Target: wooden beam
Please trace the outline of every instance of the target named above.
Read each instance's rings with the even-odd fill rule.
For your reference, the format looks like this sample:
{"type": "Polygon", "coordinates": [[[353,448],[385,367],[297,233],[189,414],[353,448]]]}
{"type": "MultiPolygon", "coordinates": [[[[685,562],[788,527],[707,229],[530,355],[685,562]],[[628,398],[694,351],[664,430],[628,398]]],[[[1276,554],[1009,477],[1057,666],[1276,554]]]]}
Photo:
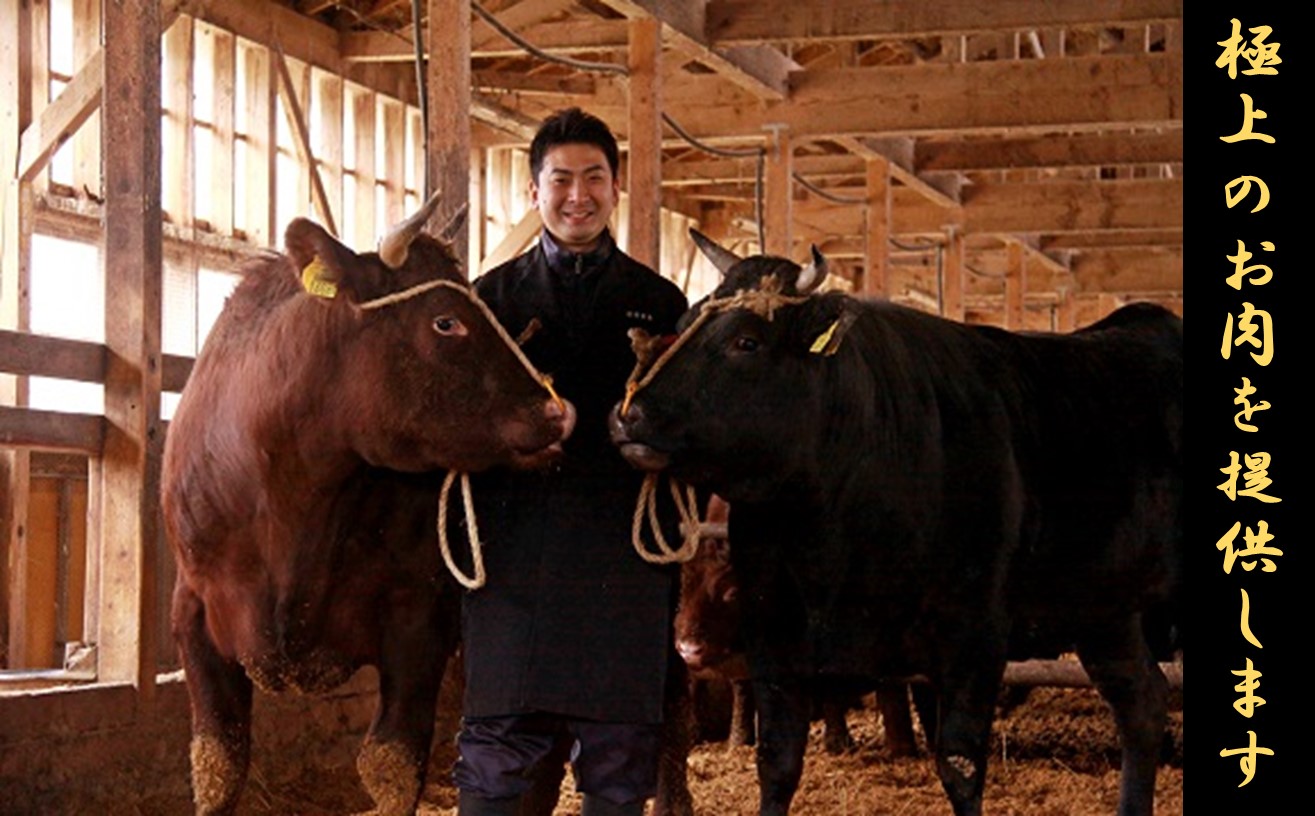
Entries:
{"type": "MultiPolygon", "coordinates": [[[[446,225],[465,203],[469,193],[472,103],[471,84],[471,28],[461,23],[471,19],[471,0],[428,0],[428,40],[430,47],[426,69],[427,75],[429,117],[426,150],[431,160],[424,198],[432,191],[442,191],[443,199],[434,216],[433,223],[446,225]]],[[[469,269],[469,217],[456,234],[453,246],[462,268],[469,269]]]]}
{"type": "Polygon", "coordinates": [[[661,40],[661,24],[653,18],[630,19],[631,45],[628,54],[629,105],[627,168],[629,176],[627,191],[629,195],[627,254],[654,270],[660,268],[661,250],[660,216],[661,152],[662,124],[660,116],[662,95],[661,84],[662,51],[661,40]]]}
{"type": "Polygon", "coordinates": [[[142,113],[160,110],[160,12],[158,0],[122,0],[105,4],[105,67],[102,142],[106,190],[104,254],[107,364],[105,390],[105,438],[100,459],[104,493],[102,510],[103,560],[98,679],[135,684],[147,711],[154,699],[157,653],[158,501],[163,434],[159,419],[162,286],[162,239],[160,117],[142,113]]]}
{"type": "Polygon", "coordinates": [[[537,236],[542,226],[541,217],[537,208],[530,208],[522,218],[512,228],[498,245],[483,260],[480,265],[481,273],[488,271],[520,254],[537,236]]]}
{"type": "Polygon", "coordinates": [[[17,175],[20,181],[31,181],[40,171],[44,170],[50,159],[60,146],[87,121],[100,105],[104,62],[103,52],[97,52],[77,73],[64,88],[57,99],[43,109],[38,119],[24,130],[21,141],[17,175]]]}
{"type": "Polygon", "coordinates": [[[932,35],[965,34],[1003,29],[1027,30],[1052,27],[1122,25],[1181,20],[1183,13],[1182,0],[1096,0],[1080,3],[1056,3],[1049,0],[1027,0],[979,5],[968,3],[928,3],[910,0],[874,3],[869,0],[811,0],[805,4],[788,0],[711,0],[707,4],[707,31],[710,41],[718,45],[765,40],[803,42],[844,39],[862,40],[886,37],[908,39],[932,35]]]}
{"type": "MultiPolygon", "coordinates": [[[[891,135],[1001,134],[1039,136],[1059,130],[1089,132],[1104,129],[1182,127],[1183,69],[1181,54],[1153,54],[1085,57],[1060,60],[1026,60],[847,68],[794,72],[789,104],[731,106],[716,100],[684,96],[668,111],[696,138],[748,138],[768,123],[779,122],[788,125],[796,139],[887,133],[891,135]]],[[[609,120],[616,118],[600,101],[594,107],[609,120]]]]}
{"type": "Polygon", "coordinates": [[[1183,159],[1183,132],[1181,128],[1172,128],[1160,133],[1123,133],[1085,134],[1009,139],[978,139],[958,141],[922,141],[916,145],[914,162],[919,171],[940,170],[968,171],[1013,168],[1100,166],[1137,164],[1181,163],[1183,159]]]}
{"type": "Polygon", "coordinates": [[[0,406],[0,446],[19,447],[42,450],[74,452],[95,456],[99,454],[105,433],[105,420],[103,416],[5,406],[0,406]]]}
{"type": "Polygon", "coordinates": [[[788,57],[772,48],[755,43],[740,49],[726,51],[710,48],[705,37],[703,7],[701,3],[671,3],[660,0],[598,0],[604,5],[631,19],[654,18],[663,24],[663,38],[667,45],[704,65],[734,84],[765,100],[783,100],[789,95],[788,76],[790,70],[798,67],[788,57]]]}

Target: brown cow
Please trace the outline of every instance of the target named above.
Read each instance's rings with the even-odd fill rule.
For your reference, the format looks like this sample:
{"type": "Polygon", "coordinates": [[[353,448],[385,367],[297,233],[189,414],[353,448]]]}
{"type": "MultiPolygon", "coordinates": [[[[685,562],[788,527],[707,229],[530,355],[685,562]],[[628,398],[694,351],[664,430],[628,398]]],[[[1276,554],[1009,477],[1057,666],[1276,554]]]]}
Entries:
{"type": "MultiPolygon", "coordinates": [[[[748,745],[754,743],[754,710],[749,680],[749,668],[739,640],[740,611],[739,584],[731,565],[729,541],[722,535],[705,535],[695,556],[682,567],[681,595],[675,622],[676,648],[690,670],[692,704],[697,712],[708,683],[728,682],[731,690],[731,714],[728,740],[731,745],[748,745]]],[[[919,753],[913,731],[907,691],[902,682],[880,683],[876,695],[883,719],[888,747],[893,757],[913,756],[919,753]]],[[[854,746],[845,718],[848,694],[825,694],[815,704],[825,724],[824,747],[830,753],[840,753],[854,746]]],[[[709,524],[725,526],[729,519],[729,505],[715,494],[710,500],[705,518],[709,524]]]]}
{"type": "Polygon", "coordinates": [[[574,407],[557,399],[470,292],[447,245],[420,232],[437,203],[436,197],[386,238],[378,253],[355,254],[309,220],[297,219],[287,227],[285,255],[267,255],[250,262],[199,356],[168,433],[161,478],[165,529],[178,566],[171,621],[192,701],[192,779],[197,813],[233,813],[249,767],[253,682],[270,691],[324,692],[341,684],[362,666],[374,665],[379,673],[380,704],[358,757],[357,769],[380,814],[410,814],[416,807],[430,750],[440,678],[458,639],[459,596],[440,559],[435,528],[441,468],[471,471],[499,465],[534,468],[555,459],[575,420],[574,407]],[[302,288],[303,272],[337,288],[329,297],[314,297],[302,288]]]}

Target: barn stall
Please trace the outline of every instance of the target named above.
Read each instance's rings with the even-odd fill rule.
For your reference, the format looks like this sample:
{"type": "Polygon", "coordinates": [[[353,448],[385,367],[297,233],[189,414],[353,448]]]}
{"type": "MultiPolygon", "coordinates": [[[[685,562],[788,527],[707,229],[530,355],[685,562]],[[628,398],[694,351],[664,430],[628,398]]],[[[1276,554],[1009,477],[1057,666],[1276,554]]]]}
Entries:
{"type": "MultiPolygon", "coordinates": [[[[189,809],[187,699],[167,625],[172,566],[157,513],[160,457],[172,406],[243,257],[281,244],[283,227],[297,214],[316,218],[348,244],[364,250],[432,190],[447,190],[436,224],[468,206],[459,252],[473,275],[525,249],[540,226],[526,194],[525,145],[546,112],[576,104],[605,118],[623,142],[623,199],[613,228],[623,248],[700,297],[717,275],[695,252],[686,232],[693,225],[726,246],[802,258],[814,244],[832,261],[837,286],[959,319],[1014,329],[1067,330],[1093,322],[1128,301],[1155,301],[1183,314],[1182,2],[920,3],[602,0],[346,0],[342,2],[7,0],[0,1],[0,155],[13,170],[4,191],[0,253],[0,813],[177,813],[189,809]]],[[[368,669],[329,697],[258,696],[253,772],[244,806],[250,813],[347,812],[369,806],[353,778],[352,757],[372,713],[374,678],[368,669]]],[[[710,813],[750,812],[756,794],[746,755],[708,743],[691,760],[694,799],[710,813]]],[[[926,764],[882,763],[880,726],[855,713],[859,753],[837,760],[812,753],[806,781],[824,778],[844,796],[862,796],[844,782],[888,766],[939,793],[926,764]]],[[[425,808],[450,813],[454,798],[444,775],[455,724],[455,690],[446,689],[425,808]]],[[[1161,812],[1181,812],[1181,707],[1172,757],[1161,812]]],[[[1093,776],[1108,788],[1113,760],[1057,760],[1064,780],[1093,776]]],[[[1073,700],[1080,715],[1105,716],[1090,688],[1050,688],[1042,702],[1073,700]]],[[[856,804],[854,812],[945,812],[940,796],[886,805],[856,804]]],[[[850,799],[814,800],[802,790],[796,812],[845,812],[850,799]]],[[[1073,667],[1050,667],[1042,683],[1061,681],[1073,667]]],[[[1009,773],[1024,761],[1014,736],[1009,773]]]]}

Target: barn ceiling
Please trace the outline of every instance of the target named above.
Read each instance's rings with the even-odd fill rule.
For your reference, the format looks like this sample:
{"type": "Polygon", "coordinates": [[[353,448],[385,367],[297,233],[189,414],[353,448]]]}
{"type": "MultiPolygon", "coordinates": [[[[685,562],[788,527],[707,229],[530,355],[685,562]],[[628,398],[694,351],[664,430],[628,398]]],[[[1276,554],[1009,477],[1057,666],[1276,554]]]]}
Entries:
{"type": "MultiPolygon", "coordinates": [[[[655,17],[662,23],[661,105],[665,120],[662,172],[663,205],[697,218],[731,240],[753,238],[757,229],[756,150],[770,146],[777,130],[788,132],[793,154],[792,234],[796,244],[816,243],[831,257],[860,266],[865,247],[865,200],[869,159],[888,159],[892,181],[891,260],[906,294],[935,292],[936,247],[955,229],[967,238],[968,296],[991,297],[1002,285],[1013,247],[1024,247],[1030,289],[1151,299],[1182,307],[1183,179],[1181,0],[1013,0],[1009,2],[894,0],[472,0],[471,39],[476,145],[524,144],[542,115],[566,105],[579,105],[605,118],[623,140],[627,129],[626,56],[629,18],[655,17]]],[[[293,0],[277,4],[333,32],[344,69],[406,85],[415,74],[411,0],[293,0]]]]}

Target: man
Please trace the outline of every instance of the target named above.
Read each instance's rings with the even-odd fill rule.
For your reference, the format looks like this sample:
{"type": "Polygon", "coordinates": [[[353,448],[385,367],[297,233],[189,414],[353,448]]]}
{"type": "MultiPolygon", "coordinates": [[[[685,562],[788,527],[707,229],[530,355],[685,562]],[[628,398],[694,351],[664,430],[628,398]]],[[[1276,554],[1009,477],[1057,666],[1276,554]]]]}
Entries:
{"type": "Polygon", "coordinates": [[[544,224],[537,246],[476,280],[475,288],[513,336],[529,334],[522,347],[535,366],[552,376],[557,391],[575,404],[579,418],[560,467],[545,473],[492,472],[477,481],[476,499],[488,577],[485,586],[464,596],[463,635],[466,691],[454,778],[460,791],[459,816],[529,813],[544,805],[525,802],[536,779],[547,779],[553,803],[566,751],[570,753],[585,816],[640,816],[655,787],[658,737],[672,637],[671,616],[676,590],[674,569],[646,564],[631,548],[632,517],[643,475],[628,466],[609,441],[605,416],[622,395],[635,361],[626,332],[636,326],[653,335],[670,334],[688,303],[679,288],[618,249],[606,225],[619,199],[618,148],[605,122],[576,108],[558,112],[544,122],[530,145],[531,196],[544,224]]]}

